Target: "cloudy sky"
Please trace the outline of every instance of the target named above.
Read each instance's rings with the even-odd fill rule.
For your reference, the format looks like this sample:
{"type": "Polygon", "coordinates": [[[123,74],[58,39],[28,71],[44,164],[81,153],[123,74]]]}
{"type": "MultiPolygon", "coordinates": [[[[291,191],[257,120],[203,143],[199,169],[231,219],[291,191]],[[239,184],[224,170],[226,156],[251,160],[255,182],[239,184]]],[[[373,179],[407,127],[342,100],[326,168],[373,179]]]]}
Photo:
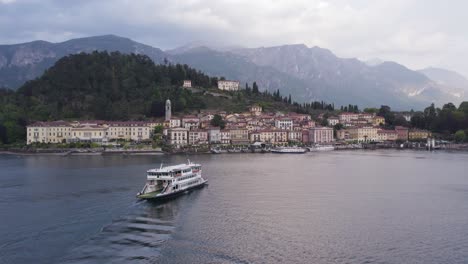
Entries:
{"type": "Polygon", "coordinates": [[[164,49],[169,49],[194,41],[219,45],[238,45],[246,47],[268,46],[286,44],[303,43],[309,46],[318,46],[329,49],[341,57],[357,57],[364,60],[376,58],[396,61],[415,69],[431,66],[437,66],[458,71],[468,77],[468,17],[465,12],[468,8],[468,0],[309,0],[168,0],[164,1],[154,0],[76,0],[72,1],[60,0],[0,0],[0,44],[10,44],[40,39],[55,42],[63,41],[71,38],[107,34],[114,34],[131,38],[140,42],[164,49]]]}

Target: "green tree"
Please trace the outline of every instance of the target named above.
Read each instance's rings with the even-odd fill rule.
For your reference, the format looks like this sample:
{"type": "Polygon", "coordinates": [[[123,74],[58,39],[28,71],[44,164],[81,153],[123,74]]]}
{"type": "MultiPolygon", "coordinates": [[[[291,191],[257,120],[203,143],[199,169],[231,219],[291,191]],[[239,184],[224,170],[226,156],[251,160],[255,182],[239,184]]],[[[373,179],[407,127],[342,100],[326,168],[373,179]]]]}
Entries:
{"type": "Polygon", "coordinates": [[[253,82],[252,93],[256,95],[260,94],[259,93],[259,89],[256,82],[253,82]]]}
{"type": "Polygon", "coordinates": [[[344,125],[340,123],[338,123],[334,125],[333,128],[334,136],[337,137],[337,131],[338,131],[344,128],[344,125]]]}
{"type": "Polygon", "coordinates": [[[5,126],[2,126],[4,125],[0,123],[0,145],[3,144],[7,144],[7,131],[5,126]]]}
{"type": "Polygon", "coordinates": [[[379,111],[377,115],[385,118],[386,124],[393,126],[395,121],[395,114],[392,112],[390,107],[385,105],[382,105],[379,110],[379,111]]]}
{"type": "Polygon", "coordinates": [[[251,89],[248,84],[249,83],[245,83],[245,90],[247,94],[250,94],[251,93],[251,89]]]}
{"type": "Polygon", "coordinates": [[[324,118],[324,119],[321,120],[320,125],[323,126],[328,126],[329,125],[328,120],[324,118]]]}
{"type": "Polygon", "coordinates": [[[212,122],[210,122],[212,126],[219,127],[222,129],[226,128],[225,127],[225,122],[221,116],[217,114],[216,114],[211,121],[212,122]]]}
{"type": "Polygon", "coordinates": [[[155,126],[153,130],[153,137],[152,135],[153,141],[153,146],[157,146],[158,147],[162,146],[163,134],[163,129],[164,129],[162,125],[157,125],[159,126],[155,126]]]}
{"type": "Polygon", "coordinates": [[[378,113],[379,111],[379,109],[375,108],[365,108],[363,111],[366,113],[378,113]]]}
{"type": "Polygon", "coordinates": [[[156,134],[161,134],[163,133],[163,129],[164,129],[162,125],[158,125],[154,127],[153,133],[156,134]]]}
{"type": "Polygon", "coordinates": [[[464,142],[466,139],[466,135],[464,131],[462,130],[458,130],[455,134],[455,141],[458,142],[464,142]]]}
{"type": "Polygon", "coordinates": [[[424,129],[426,128],[426,124],[425,115],[424,117],[423,113],[419,112],[420,113],[415,113],[411,118],[411,126],[422,129],[424,129]]]}
{"type": "Polygon", "coordinates": [[[335,129],[333,130],[340,130],[344,128],[344,125],[342,123],[338,123],[336,124],[335,124],[333,128],[335,129]]]}
{"type": "Polygon", "coordinates": [[[465,102],[462,102],[459,106],[458,110],[468,115],[468,101],[463,101],[465,102]]]}

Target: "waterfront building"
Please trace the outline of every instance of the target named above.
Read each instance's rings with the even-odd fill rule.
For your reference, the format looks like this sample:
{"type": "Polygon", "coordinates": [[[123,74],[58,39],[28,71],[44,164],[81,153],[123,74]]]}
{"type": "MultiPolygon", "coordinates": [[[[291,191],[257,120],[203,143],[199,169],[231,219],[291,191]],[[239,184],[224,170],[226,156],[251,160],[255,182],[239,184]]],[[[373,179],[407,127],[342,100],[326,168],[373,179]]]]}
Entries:
{"type": "Polygon", "coordinates": [[[95,142],[104,143],[110,140],[125,140],[138,141],[147,140],[151,137],[151,132],[154,127],[154,122],[132,121],[121,122],[109,121],[76,121],[72,122],[56,121],[50,122],[37,122],[27,126],[27,145],[35,142],[50,143],[79,142],[95,142]]]}
{"type": "Polygon", "coordinates": [[[225,80],[219,80],[218,83],[218,89],[228,91],[238,91],[239,89],[239,81],[225,80]]]}
{"type": "Polygon", "coordinates": [[[342,130],[337,130],[337,139],[339,140],[343,140],[345,141],[350,140],[350,134],[348,129],[340,129],[342,130]]]}
{"type": "Polygon", "coordinates": [[[302,142],[302,133],[303,135],[302,129],[298,129],[300,130],[288,131],[288,135],[287,137],[289,142],[302,142]]]}
{"type": "Polygon", "coordinates": [[[249,142],[249,137],[248,130],[245,128],[234,128],[230,129],[231,144],[235,145],[239,145],[248,144],[249,142]]]}
{"type": "Polygon", "coordinates": [[[302,143],[304,144],[308,144],[310,142],[309,139],[309,130],[304,129],[303,131],[302,129],[302,143]]]}
{"type": "Polygon", "coordinates": [[[167,121],[171,120],[171,101],[168,99],[167,98],[165,105],[165,120],[167,121]]]}
{"type": "Polygon", "coordinates": [[[188,132],[188,143],[191,145],[204,145],[208,144],[208,133],[206,130],[200,129],[194,129],[189,131],[188,132]]]}
{"type": "Polygon", "coordinates": [[[309,142],[314,144],[319,143],[330,143],[334,141],[333,128],[327,127],[315,127],[310,129],[309,130],[309,142]]]}
{"type": "Polygon", "coordinates": [[[188,129],[180,127],[175,127],[177,128],[172,128],[168,130],[168,134],[169,142],[170,144],[176,147],[182,147],[188,145],[188,129]]]}
{"type": "Polygon", "coordinates": [[[266,129],[262,130],[256,131],[250,133],[250,142],[253,143],[257,142],[268,143],[274,145],[284,145],[288,143],[288,131],[284,130],[266,129]]]}
{"type": "Polygon", "coordinates": [[[221,143],[221,131],[219,127],[210,127],[206,130],[208,130],[208,139],[210,144],[217,144],[221,143]]]}
{"type": "Polygon", "coordinates": [[[36,143],[60,143],[66,141],[71,135],[71,123],[63,121],[55,121],[51,122],[36,122],[26,127],[27,135],[27,144],[36,143]]]}
{"type": "Polygon", "coordinates": [[[183,87],[186,88],[191,88],[192,87],[192,83],[191,80],[184,80],[183,83],[183,87]]]}
{"type": "Polygon", "coordinates": [[[398,136],[398,140],[400,140],[407,141],[408,139],[409,133],[409,129],[405,127],[400,126],[396,126],[395,129],[397,132],[398,136]]]}
{"type": "Polygon", "coordinates": [[[431,132],[426,130],[412,129],[414,130],[410,130],[408,134],[409,140],[417,140],[426,139],[432,136],[431,132]]]}
{"type": "Polygon", "coordinates": [[[288,142],[288,131],[286,130],[276,130],[274,134],[275,136],[274,141],[275,139],[275,145],[286,145],[288,142]]]}
{"type": "Polygon", "coordinates": [[[378,128],[370,126],[364,126],[362,127],[352,127],[347,129],[349,133],[349,140],[352,140],[360,142],[374,142],[379,141],[378,134],[377,135],[378,128]]]}
{"type": "Polygon", "coordinates": [[[71,135],[66,142],[92,142],[103,143],[108,142],[109,139],[106,134],[107,134],[108,127],[104,126],[101,126],[97,124],[86,123],[71,127],[71,135]]]}
{"type": "Polygon", "coordinates": [[[380,141],[396,141],[398,138],[398,133],[394,130],[387,130],[381,129],[377,131],[378,139],[380,141]]]}
{"type": "Polygon", "coordinates": [[[251,143],[260,142],[262,142],[260,138],[261,138],[261,134],[260,131],[252,131],[251,133],[250,131],[249,138],[251,143]]]}
{"type": "MultiPolygon", "coordinates": [[[[125,129],[128,131],[128,135],[124,138],[125,140],[138,141],[146,140],[150,139],[151,133],[153,127],[151,122],[139,121],[127,121],[123,122],[108,122],[108,127],[113,128],[121,129],[121,130],[125,129]]],[[[118,139],[112,135],[111,135],[107,137],[110,139],[118,139]]]]}
{"type": "Polygon", "coordinates": [[[231,134],[230,130],[226,129],[222,129],[224,130],[220,130],[220,134],[221,144],[228,145],[226,144],[231,144],[231,134]]]}

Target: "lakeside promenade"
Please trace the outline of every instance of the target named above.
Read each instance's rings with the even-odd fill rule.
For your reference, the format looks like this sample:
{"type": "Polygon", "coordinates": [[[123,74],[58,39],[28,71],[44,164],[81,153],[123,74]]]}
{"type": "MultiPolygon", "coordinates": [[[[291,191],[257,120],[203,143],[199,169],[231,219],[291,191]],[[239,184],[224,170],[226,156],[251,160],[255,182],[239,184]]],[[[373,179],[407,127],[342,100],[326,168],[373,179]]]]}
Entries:
{"type": "MultiPolygon", "coordinates": [[[[254,149],[246,145],[243,147],[223,147],[219,153],[212,153],[211,150],[205,147],[201,148],[175,149],[168,151],[164,151],[160,148],[130,148],[126,149],[122,148],[44,148],[20,148],[0,149],[0,154],[7,155],[45,155],[68,156],[75,156],[86,155],[90,156],[97,155],[153,155],[176,154],[220,154],[264,153],[272,152],[270,148],[264,149],[254,149]]],[[[427,150],[426,144],[422,143],[407,142],[403,144],[390,143],[386,144],[365,144],[361,143],[357,144],[337,144],[333,145],[334,149],[329,151],[373,150],[380,149],[418,150],[427,150]]],[[[432,151],[468,151],[468,144],[463,144],[452,143],[448,144],[439,145],[432,151]]]]}

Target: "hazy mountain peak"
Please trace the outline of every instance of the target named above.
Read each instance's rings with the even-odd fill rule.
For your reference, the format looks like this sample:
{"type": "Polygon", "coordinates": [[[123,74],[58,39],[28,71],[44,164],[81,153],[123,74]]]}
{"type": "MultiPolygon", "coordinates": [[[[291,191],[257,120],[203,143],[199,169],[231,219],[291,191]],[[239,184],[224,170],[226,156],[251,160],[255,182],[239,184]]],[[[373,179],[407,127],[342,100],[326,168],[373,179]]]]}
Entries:
{"type": "MultiPolygon", "coordinates": [[[[159,49],[136,42],[130,39],[111,34],[70,40],[60,43],[52,43],[40,41],[18,45],[0,46],[0,85],[15,88],[36,77],[63,56],[80,52],[91,52],[95,50],[118,51],[122,53],[134,53],[147,55],[157,63],[161,63],[165,57],[171,61],[190,65],[211,75],[224,77],[250,83],[257,81],[261,88],[272,91],[278,89],[284,94],[291,94],[295,100],[302,102],[314,100],[323,100],[340,104],[356,104],[364,106],[378,106],[386,103],[397,109],[420,108],[431,102],[453,101],[455,103],[464,97],[465,90],[451,87],[454,82],[449,83],[446,79],[436,78],[434,74],[427,77],[430,73],[440,69],[431,68],[416,72],[394,62],[382,62],[375,66],[369,66],[355,58],[338,58],[332,51],[317,46],[309,47],[304,44],[291,44],[271,47],[251,48],[217,48],[198,41],[191,42],[178,48],[164,52],[159,49]]],[[[468,81],[464,77],[456,78],[462,87],[468,87],[468,81]]]]}
{"type": "Polygon", "coordinates": [[[454,71],[449,70],[440,68],[433,67],[429,67],[418,71],[423,74],[441,86],[444,91],[455,96],[459,98],[464,98],[468,93],[468,79],[461,74],[454,71]]]}
{"type": "Polygon", "coordinates": [[[308,48],[305,44],[299,43],[301,44],[290,44],[279,46],[278,47],[282,48],[295,49],[300,50],[304,49],[308,49],[308,48]]]}
{"type": "Polygon", "coordinates": [[[373,59],[366,60],[363,62],[367,65],[372,67],[375,66],[382,64],[384,61],[378,58],[371,58],[373,59]]]}
{"type": "Polygon", "coordinates": [[[201,41],[193,41],[178,47],[171,49],[165,50],[166,53],[173,55],[180,54],[188,52],[193,52],[193,50],[198,50],[196,49],[203,48],[208,49],[216,51],[229,51],[237,49],[243,49],[244,47],[237,45],[221,45],[211,44],[201,41]]]}

